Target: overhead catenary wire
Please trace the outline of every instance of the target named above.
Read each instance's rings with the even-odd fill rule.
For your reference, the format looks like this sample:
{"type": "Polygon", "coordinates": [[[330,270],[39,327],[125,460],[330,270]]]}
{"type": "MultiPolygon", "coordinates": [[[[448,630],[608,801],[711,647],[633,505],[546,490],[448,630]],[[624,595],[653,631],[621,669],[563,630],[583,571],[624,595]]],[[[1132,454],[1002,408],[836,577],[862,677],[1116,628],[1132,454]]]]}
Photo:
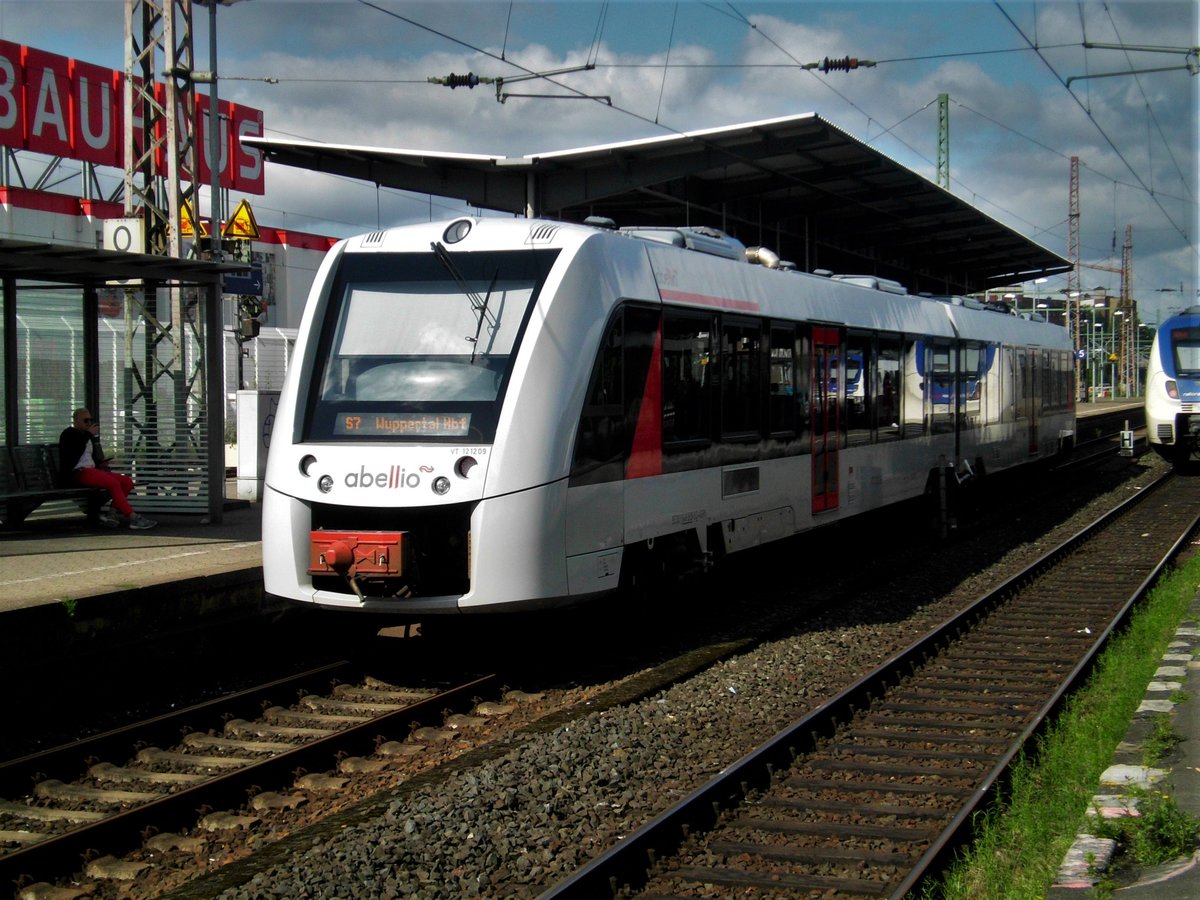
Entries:
{"type": "MultiPolygon", "coordinates": [[[[531,78],[542,78],[577,99],[591,99],[595,102],[603,102],[625,115],[677,135],[685,132],[662,123],[660,114],[657,122],[618,103],[611,103],[610,98],[598,98],[589,96],[584,92],[520,65],[507,58],[502,59],[495,54],[405,16],[383,8],[369,0],[359,0],[362,4],[458,45],[513,66],[531,78]]],[[[666,64],[671,68],[765,68],[769,67],[782,68],[803,68],[806,64],[788,52],[770,36],[763,34],[765,30],[752,23],[729,3],[722,9],[708,2],[704,5],[712,10],[742,23],[772,43],[788,57],[791,62],[783,64],[739,64],[735,65],[703,64],[670,61],[666,64]]],[[[1020,53],[1035,52],[1045,61],[1042,51],[1053,47],[1068,46],[1077,46],[1076,42],[1039,47],[1034,45],[1019,48],[968,51],[946,54],[931,54],[920,57],[898,57],[876,60],[881,65],[928,59],[988,55],[1003,53],[1020,53]]],[[[599,63],[600,36],[602,32],[604,18],[607,8],[606,3],[598,19],[596,33],[593,38],[590,55],[596,62],[598,68],[632,68],[639,64],[599,63]]],[[[863,114],[869,123],[875,121],[874,117],[856,104],[848,97],[828,83],[826,79],[820,79],[823,84],[851,108],[863,114]]],[[[1138,182],[1136,187],[1149,193],[1148,187],[1132,168],[1127,161],[1123,159],[1127,167],[1134,175],[1138,182]]],[[[891,137],[916,153],[912,147],[892,133],[891,137]]],[[[1026,224],[1040,232],[1049,230],[1031,223],[1026,224]]],[[[659,69],[665,68],[663,63],[644,64],[659,69]]],[[[1178,232],[1182,232],[1167,213],[1167,218],[1178,232]]],[[[407,81],[400,79],[377,79],[381,82],[407,81]]],[[[968,189],[973,196],[978,197],[982,196],[975,191],[968,189]]],[[[364,81],[363,79],[343,79],[346,81],[364,81]]],[[[802,182],[802,180],[792,177],[793,181],[802,182]]],[[[1028,38],[1021,34],[1028,45],[1028,38]]],[[[318,79],[325,81],[342,79],[318,79]]],[[[1054,152],[1053,148],[1047,148],[1054,152]]]]}
{"type": "Polygon", "coordinates": [[[1093,126],[1135,179],[1140,187],[1158,208],[1164,217],[1187,243],[1189,247],[1194,246],[1185,229],[1180,226],[1162,204],[1159,198],[1139,174],[1110,136],[1100,124],[1090,110],[1070,89],[1066,82],[1041,51],[1003,7],[998,0],[994,0],[994,5],[1015,30],[1030,46],[1072,99],[1084,113],[1093,126]]]}

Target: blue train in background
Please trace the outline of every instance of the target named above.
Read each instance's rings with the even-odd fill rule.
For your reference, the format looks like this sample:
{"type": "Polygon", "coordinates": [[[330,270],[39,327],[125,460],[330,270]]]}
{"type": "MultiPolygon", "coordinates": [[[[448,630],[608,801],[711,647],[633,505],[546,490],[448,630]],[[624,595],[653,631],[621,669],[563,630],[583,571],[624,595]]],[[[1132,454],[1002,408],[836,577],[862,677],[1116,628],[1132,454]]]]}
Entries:
{"type": "Polygon", "coordinates": [[[1200,459],[1200,306],[1193,306],[1163,322],[1156,330],[1147,367],[1145,410],[1148,440],[1153,449],[1180,469],[1191,460],[1200,459]]]}

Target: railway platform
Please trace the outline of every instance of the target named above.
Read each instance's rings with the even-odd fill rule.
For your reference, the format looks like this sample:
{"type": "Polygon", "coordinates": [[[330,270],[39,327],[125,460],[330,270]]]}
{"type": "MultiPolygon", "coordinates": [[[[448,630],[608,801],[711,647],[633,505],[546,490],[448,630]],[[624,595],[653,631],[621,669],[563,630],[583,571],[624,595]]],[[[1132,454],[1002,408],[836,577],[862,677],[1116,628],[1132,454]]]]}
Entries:
{"type": "Polygon", "coordinates": [[[204,524],[199,516],[153,514],[159,526],[142,532],[119,528],[89,527],[85,517],[77,514],[27,521],[20,528],[0,531],[0,615],[28,607],[61,603],[102,596],[115,603],[128,602],[129,592],[155,587],[170,591],[172,584],[186,579],[261,569],[261,507],[241,501],[225,509],[221,524],[204,524]]]}
{"type": "Polygon", "coordinates": [[[79,513],[32,517],[16,528],[0,529],[0,674],[9,675],[54,664],[55,660],[135,646],[139,641],[183,633],[203,620],[233,623],[271,612],[262,591],[261,552],[261,507],[244,501],[229,500],[220,523],[208,525],[201,516],[154,514],[158,527],[143,531],[89,526],[86,517],[79,513]]]}
{"type": "MultiPolygon", "coordinates": [[[[1114,754],[1111,766],[1103,773],[1093,803],[1107,815],[1122,815],[1130,806],[1129,797],[1138,790],[1165,793],[1173,799],[1183,813],[1200,818],[1200,659],[1196,655],[1200,648],[1200,597],[1198,593],[1184,622],[1179,627],[1121,744],[1114,754]],[[1142,747],[1149,734],[1153,717],[1170,711],[1174,731],[1181,739],[1171,757],[1158,768],[1143,766],[1142,747]]],[[[1192,900],[1200,896],[1200,849],[1189,859],[1140,870],[1132,883],[1124,884],[1122,878],[1106,870],[1113,847],[1082,829],[1059,869],[1055,883],[1047,895],[1048,900],[1091,897],[1100,882],[1118,884],[1113,896],[1138,900],[1192,900]]]]}

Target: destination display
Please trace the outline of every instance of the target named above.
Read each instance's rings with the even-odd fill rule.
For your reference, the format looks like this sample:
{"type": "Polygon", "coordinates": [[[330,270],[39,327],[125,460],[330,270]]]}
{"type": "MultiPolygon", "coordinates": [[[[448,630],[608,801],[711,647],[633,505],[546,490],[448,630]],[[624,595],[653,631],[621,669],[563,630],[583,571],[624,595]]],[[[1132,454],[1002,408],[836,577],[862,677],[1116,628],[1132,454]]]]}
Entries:
{"type": "Polygon", "coordinates": [[[435,414],[419,413],[405,414],[364,412],[360,414],[344,414],[337,417],[333,434],[344,436],[360,436],[364,437],[381,436],[403,437],[407,436],[444,437],[468,436],[470,427],[471,414],[435,414]]]}

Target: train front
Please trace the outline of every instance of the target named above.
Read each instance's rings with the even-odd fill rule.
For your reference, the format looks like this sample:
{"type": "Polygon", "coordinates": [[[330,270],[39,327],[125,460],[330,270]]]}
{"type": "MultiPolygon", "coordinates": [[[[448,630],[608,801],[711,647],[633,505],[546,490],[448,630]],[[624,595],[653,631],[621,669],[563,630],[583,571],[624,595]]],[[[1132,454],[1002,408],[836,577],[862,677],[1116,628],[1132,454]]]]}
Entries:
{"type": "MultiPolygon", "coordinates": [[[[535,353],[522,351],[546,326],[547,282],[563,249],[551,240],[538,241],[528,221],[460,219],[454,222],[396,228],[343,241],[326,257],[309,296],[293,362],[281,397],[268,463],[263,508],[264,578],[267,593],[323,607],[421,616],[497,606],[561,592],[561,523],[554,518],[562,503],[553,470],[555,447],[538,447],[499,463],[498,443],[520,447],[522,440],[500,441],[497,436],[522,428],[515,398],[524,390],[537,423],[556,415],[546,391],[524,370],[538,364],[535,353]],[[498,574],[485,587],[472,582],[482,552],[498,574]],[[489,545],[473,546],[472,537],[486,528],[489,545]],[[483,503],[490,470],[493,498],[483,503]]],[[[578,365],[564,348],[542,366],[541,378],[562,388],[578,365]]],[[[526,439],[538,442],[537,425],[524,429],[526,439]]]]}

